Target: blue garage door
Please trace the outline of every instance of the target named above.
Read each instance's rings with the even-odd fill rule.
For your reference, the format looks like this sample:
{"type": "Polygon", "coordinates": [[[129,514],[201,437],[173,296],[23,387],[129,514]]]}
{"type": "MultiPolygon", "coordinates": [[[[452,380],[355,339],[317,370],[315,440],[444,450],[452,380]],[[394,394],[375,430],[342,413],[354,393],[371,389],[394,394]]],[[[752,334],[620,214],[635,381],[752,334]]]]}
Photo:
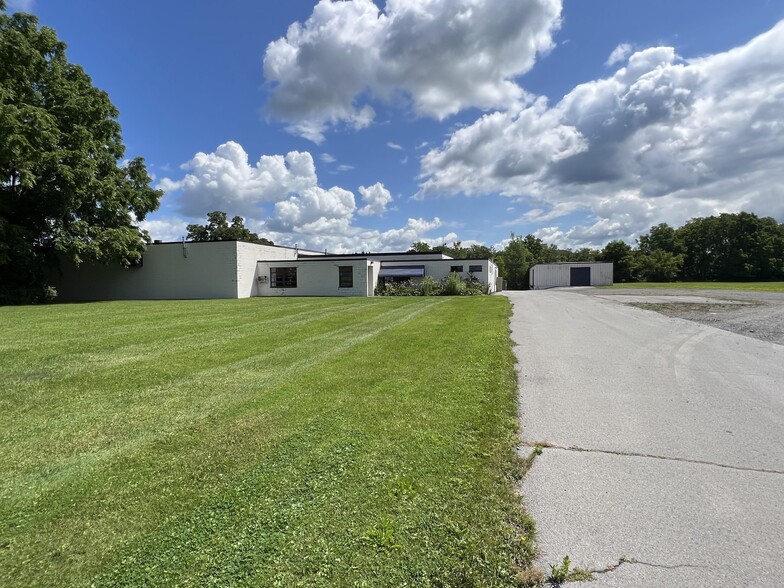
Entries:
{"type": "Polygon", "coordinates": [[[570,286],[591,286],[591,267],[580,267],[574,268],[574,267],[570,269],[570,286]]]}

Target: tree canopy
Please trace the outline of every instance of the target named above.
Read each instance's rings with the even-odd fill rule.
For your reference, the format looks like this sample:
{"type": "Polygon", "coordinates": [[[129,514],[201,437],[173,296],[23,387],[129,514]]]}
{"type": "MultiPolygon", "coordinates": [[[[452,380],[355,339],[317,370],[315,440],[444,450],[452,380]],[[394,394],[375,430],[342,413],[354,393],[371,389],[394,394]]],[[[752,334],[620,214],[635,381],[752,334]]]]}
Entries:
{"type": "Polygon", "coordinates": [[[415,253],[441,253],[449,255],[456,259],[490,259],[494,256],[495,252],[492,248],[479,244],[472,244],[466,247],[463,246],[461,241],[454,241],[451,246],[445,244],[432,247],[425,242],[417,241],[412,244],[408,252],[415,253]]]}
{"type": "Polygon", "coordinates": [[[623,251],[617,242],[608,243],[600,255],[601,259],[616,262],[616,281],[735,280],[761,280],[780,279],[784,277],[784,226],[771,217],[760,217],[750,212],[739,212],[691,219],[682,227],[674,228],[664,223],[653,226],[649,232],[638,237],[638,248],[623,251]]]}
{"type": "Polygon", "coordinates": [[[528,286],[528,272],[530,268],[534,263],[534,255],[528,247],[523,237],[517,236],[512,233],[511,237],[505,248],[499,255],[498,264],[501,275],[507,279],[507,288],[512,289],[526,289],[528,286]]]}
{"type": "Polygon", "coordinates": [[[39,27],[35,15],[21,13],[7,14],[4,0],[0,0],[0,303],[36,301],[46,290],[48,274],[56,266],[58,258],[67,258],[78,265],[84,261],[130,265],[140,259],[150,236],[137,225],[151,212],[157,209],[162,193],[149,187],[151,180],[141,157],[126,161],[117,111],[106,93],[94,87],[90,78],[80,66],[67,62],[66,46],[49,27],[39,27]]]}
{"type": "Polygon", "coordinates": [[[275,245],[272,241],[265,238],[261,237],[244,226],[244,219],[240,216],[234,216],[230,225],[227,219],[227,213],[220,211],[214,211],[207,214],[207,225],[191,224],[187,226],[187,239],[195,241],[217,241],[236,240],[267,245],[275,245]]]}
{"type": "MultiPolygon", "coordinates": [[[[771,217],[762,217],[746,212],[691,219],[683,227],[675,228],[663,223],[654,226],[646,233],[639,236],[636,248],[620,240],[609,241],[601,250],[586,248],[575,250],[558,248],[531,234],[521,237],[512,233],[504,248],[498,251],[486,248],[499,268],[500,275],[506,278],[508,289],[523,289],[528,287],[528,272],[532,266],[540,263],[604,261],[614,263],[614,279],[617,283],[638,281],[663,282],[682,280],[767,280],[784,278],[784,226],[771,217]]],[[[460,258],[465,250],[458,241],[451,247],[431,248],[424,242],[412,244],[412,251],[441,251],[460,258]]]]}

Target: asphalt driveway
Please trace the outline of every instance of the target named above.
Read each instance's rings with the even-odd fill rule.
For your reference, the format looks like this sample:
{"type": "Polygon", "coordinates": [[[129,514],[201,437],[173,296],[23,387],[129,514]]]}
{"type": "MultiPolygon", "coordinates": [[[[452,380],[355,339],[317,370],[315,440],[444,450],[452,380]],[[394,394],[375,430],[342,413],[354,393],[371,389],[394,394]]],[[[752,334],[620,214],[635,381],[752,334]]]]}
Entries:
{"type": "Polygon", "coordinates": [[[546,569],[569,554],[573,564],[596,572],[591,586],[779,586],[784,572],[784,347],[602,298],[580,295],[579,291],[506,292],[515,307],[511,325],[519,362],[524,452],[537,443],[546,446],[524,482],[526,506],[537,522],[542,565],[546,569]]]}

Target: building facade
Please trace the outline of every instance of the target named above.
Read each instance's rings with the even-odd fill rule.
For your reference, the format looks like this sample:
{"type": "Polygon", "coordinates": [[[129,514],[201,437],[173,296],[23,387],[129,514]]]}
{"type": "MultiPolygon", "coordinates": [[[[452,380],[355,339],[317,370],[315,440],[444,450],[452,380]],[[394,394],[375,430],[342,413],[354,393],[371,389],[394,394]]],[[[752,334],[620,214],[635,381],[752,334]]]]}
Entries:
{"type": "Polygon", "coordinates": [[[259,296],[373,296],[377,286],[388,280],[420,280],[427,276],[440,280],[453,271],[465,278],[472,277],[488,285],[489,292],[495,291],[498,280],[498,267],[490,260],[457,260],[441,253],[391,253],[336,255],[286,247],[261,245],[236,241],[153,243],[149,245],[138,267],[123,268],[118,266],[83,264],[79,268],[66,261],[52,280],[58,291],[58,301],[73,301],[140,299],[178,299],[243,298],[259,296]]]}
{"type": "Polygon", "coordinates": [[[559,287],[582,286],[604,286],[613,284],[613,264],[609,262],[565,262],[561,263],[537,264],[530,268],[529,275],[529,289],[545,289],[559,287]]]}

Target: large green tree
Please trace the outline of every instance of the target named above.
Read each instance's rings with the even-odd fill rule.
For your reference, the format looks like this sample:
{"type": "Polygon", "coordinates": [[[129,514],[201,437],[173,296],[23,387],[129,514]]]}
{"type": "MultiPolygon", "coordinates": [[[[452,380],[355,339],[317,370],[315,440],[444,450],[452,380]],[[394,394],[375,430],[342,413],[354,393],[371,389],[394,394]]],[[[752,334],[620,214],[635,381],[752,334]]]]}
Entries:
{"type": "Polygon", "coordinates": [[[641,235],[638,240],[638,251],[645,256],[656,251],[665,251],[677,255],[684,252],[684,248],[678,231],[666,223],[661,223],[650,228],[649,233],[641,235]]]}
{"type": "Polygon", "coordinates": [[[620,240],[616,240],[608,242],[598,256],[599,261],[609,262],[613,263],[613,278],[615,282],[628,282],[633,281],[634,277],[633,269],[634,263],[634,253],[632,247],[626,243],[620,240]]]}
{"type": "Polygon", "coordinates": [[[638,253],[634,261],[633,272],[641,281],[652,282],[671,282],[676,281],[681,274],[685,258],[684,254],[676,254],[663,249],[654,249],[648,254],[638,253]]]}
{"type": "Polygon", "coordinates": [[[227,213],[220,211],[214,211],[207,214],[207,225],[191,224],[187,226],[187,239],[195,241],[221,241],[236,240],[267,245],[275,245],[272,241],[262,237],[245,227],[243,217],[239,216],[234,216],[230,225],[227,219],[227,213]]]}
{"type": "Polygon", "coordinates": [[[784,275],[784,226],[771,217],[761,217],[749,212],[726,213],[715,216],[692,219],[677,231],[686,251],[686,259],[683,271],[687,279],[716,280],[781,279],[784,275]]]}
{"type": "Polygon", "coordinates": [[[67,62],[66,46],[49,27],[39,27],[36,16],[23,13],[7,14],[5,0],[0,0],[0,303],[36,301],[45,292],[49,273],[56,270],[58,259],[66,258],[78,264],[85,260],[129,266],[140,259],[149,237],[137,224],[158,207],[161,192],[153,189],[143,160],[139,157],[125,162],[118,112],[106,93],[94,87],[89,77],[80,66],[67,62]]]}
{"type": "Polygon", "coordinates": [[[525,239],[512,233],[509,241],[505,248],[498,255],[496,261],[498,265],[501,276],[506,278],[507,282],[507,288],[511,290],[519,290],[528,288],[528,272],[530,267],[534,262],[534,258],[531,252],[526,245],[525,239]]]}

